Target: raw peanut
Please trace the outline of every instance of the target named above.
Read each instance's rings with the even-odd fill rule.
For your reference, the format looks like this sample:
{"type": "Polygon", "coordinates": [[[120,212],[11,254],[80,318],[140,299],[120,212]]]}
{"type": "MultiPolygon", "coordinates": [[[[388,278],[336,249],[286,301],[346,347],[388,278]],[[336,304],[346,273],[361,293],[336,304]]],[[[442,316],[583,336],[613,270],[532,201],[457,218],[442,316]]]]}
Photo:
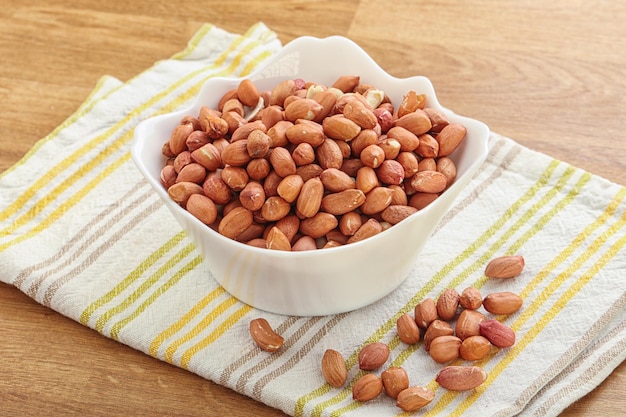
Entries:
{"type": "Polygon", "coordinates": [[[413,152],[400,152],[396,158],[396,161],[402,165],[404,172],[404,178],[411,178],[414,174],[418,172],[418,168],[419,164],[418,160],[416,156],[413,152]]]}
{"type": "Polygon", "coordinates": [[[412,112],[416,111],[418,109],[423,109],[425,105],[426,99],[426,94],[419,94],[412,90],[405,94],[402,101],[399,106],[397,113],[399,118],[406,114],[412,112]]]}
{"type": "Polygon", "coordinates": [[[461,294],[459,299],[459,303],[462,308],[470,310],[477,310],[482,304],[482,296],[480,292],[477,288],[473,287],[469,287],[464,289],[461,294]]]}
{"type": "Polygon", "coordinates": [[[432,126],[430,120],[426,114],[423,110],[419,109],[415,111],[407,114],[395,120],[394,125],[397,126],[403,127],[418,136],[422,134],[426,133],[430,130],[432,126]]]}
{"type": "Polygon", "coordinates": [[[334,168],[339,169],[343,162],[343,156],[341,150],[335,141],[332,139],[326,138],[324,142],[317,147],[315,151],[318,163],[323,169],[334,168]]]}
{"type": "Polygon", "coordinates": [[[171,199],[183,207],[186,205],[188,200],[192,194],[202,194],[203,190],[201,186],[195,183],[191,182],[178,182],[168,188],[168,194],[171,199]]]}
{"type": "Polygon", "coordinates": [[[192,163],[183,167],[178,174],[176,178],[176,182],[191,182],[201,184],[204,180],[206,176],[206,169],[201,165],[197,163],[192,163]]]}
{"type": "Polygon", "coordinates": [[[191,163],[192,163],[191,153],[188,151],[184,151],[180,153],[179,153],[174,159],[172,164],[176,172],[177,173],[178,173],[187,165],[191,163]]]}
{"type": "Polygon", "coordinates": [[[202,222],[207,225],[213,223],[217,218],[217,209],[215,203],[209,198],[202,194],[192,194],[188,199],[186,204],[186,208],[191,214],[197,218],[202,222]]]}
{"type": "Polygon", "coordinates": [[[202,185],[202,189],[205,195],[211,199],[215,204],[223,205],[228,203],[232,199],[232,194],[231,190],[225,182],[217,175],[207,175],[207,177],[202,185]]]}
{"type": "Polygon", "coordinates": [[[454,289],[449,289],[444,290],[438,298],[436,303],[437,311],[438,315],[441,319],[449,321],[455,318],[459,304],[460,294],[454,289]]]}
{"type": "Polygon", "coordinates": [[[290,251],[292,247],[288,238],[278,227],[274,226],[270,230],[266,238],[266,248],[276,250],[290,251]]]}
{"type": "Polygon", "coordinates": [[[357,170],[356,175],[356,179],[355,183],[356,187],[362,191],[366,194],[372,190],[380,185],[378,177],[375,170],[368,166],[363,166],[357,170]]]}
{"type": "Polygon", "coordinates": [[[181,119],[180,124],[190,124],[194,127],[194,131],[202,130],[202,127],[199,121],[196,117],[190,115],[186,115],[181,119]]]}
{"type": "Polygon", "coordinates": [[[292,246],[292,251],[293,251],[316,250],[317,248],[315,240],[312,237],[308,236],[303,236],[296,240],[296,241],[292,246]]]}
{"type": "Polygon", "coordinates": [[[203,127],[204,131],[210,139],[214,140],[220,138],[224,137],[229,131],[229,126],[227,122],[223,119],[217,115],[209,114],[209,115],[200,116],[199,120],[203,127]]]}
{"type": "Polygon", "coordinates": [[[204,131],[200,130],[195,130],[189,134],[186,140],[186,145],[187,149],[191,152],[209,143],[208,135],[204,131]]]}
{"type": "Polygon", "coordinates": [[[391,159],[385,159],[380,166],[376,169],[376,173],[380,181],[385,184],[390,185],[398,185],[402,183],[404,179],[404,170],[402,166],[398,161],[391,159]]]}
{"type": "Polygon", "coordinates": [[[361,402],[365,402],[371,400],[375,398],[381,393],[383,389],[383,385],[381,379],[377,376],[373,374],[369,373],[359,378],[355,383],[352,388],[352,396],[354,400],[361,402]]]}
{"type": "Polygon", "coordinates": [[[176,156],[171,150],[169,140],[162,145],[161,152],[165,157],[169,158],[173,158],[176,156]]]}
{"type": "Polygon", "coordinates": [[[222,216],[226,215],[235,208],[238,207],[244,207],[241,203],[238,198],[237,199],[233,199],[223,206],[221,212],[222,210],[222,216]]]}
{"type": "Polygon", "coordinates": [[[447,125],[437,134],[436,139],[439,143],[439,155],[441,157],[450,155],[460,144],[466,136],[467,129],[462,125],[458,123],[451,123],[447,125]]]}
{"type": "Polygon", "coordinates": [[[440,196],[436,193],[429,193],[419,192],[412,195],[409,200],[408,205],[416,208],[420,210],[426,207],[440,196]]]}
{"type": "Polygon", "coordinates": [[[290,242],[294,239],[299,230],[300,223],[300,219],[294,214],[289,214],[276,222],[275,225],[277,227],[285,234],[290,242]]]}
{"type": "Polygon", "coordinates": [[[252,338],[259,347],[264,350],[269,352],[273,352],[279,349],[284,343],[284,338],[274,331],[267,320],[263,318],[256,318],[251,321],[249,325],[249,330],[252,338]]]}
{"type": "Polygon", "coordinates": [[[334,229],[327,233],[325,237],[329,241],[333,241],[340,244],[346,244],[349,237],[345,235],[343,235],[339,229],[334,229]]]}
{"type": "Polygon", "coordinates": [[[279,196],[289,203],[296,201],[304,184],[304,182],[301,176],[296,174],[285,176],[277,186],[277,192],[279,196]]]}
{"type": "Polygon", "coordinates": [[[340,90],[345,93],[352,92],[356,86],[360,83],[360,76],[356,76],[344,75],[337,78],[335,82],[330,86],[340,90]]]}
{"type": "Polygon", "coordinates": [[[309,164],[315,162],[315,151],[313,147],[308,143],[304,142],[297,145],[295,149],[293,150],[291,154],[296,166],[300,166],[309,164]]]}
{"type": "Polygon", "coordinates": [[[513,346],[515,342],[515,332],[509,327],[494,319],[489,320],[485,320],[480,323],[480,335],[485,337],[495,346],[502,348],[513,346]]]}
{"type": "Polygon", "coordinates": [[[347,236],[351,236],[355,234],[362,224],[362,220],[360,214],[356,212],[351,212],[344,214],[341,218],[339,222],[339,227],[342,233],[347,236]]]}
{"type": "Polygon", "coordinates": [[[455,330],[456,336],[463,340],[471,336],[480,335],[480,330],[479,326],[481,322],[485,320],[485,316],[481,313],[477,311],[473,310],[463,310],[459,315],[455,326],[455,330]]]}
{"type": "Polygon", "coordinates": [[[368,88],[362,94],[366,102],[372,110],[377,107],[384,101],[388,99],[385,95],[383,91],[372,87],[373,88],[368,88]]]}
{"type": "Polygon", "coordinates": [[[394,139],[400,143],[400,152],[410,152],[415,150],[419,145],[419,140],[418,136],[407,129],[401,126],[394,126],[388,130],[387,134],[387,138],[394,139]]]}
{"type": "MultiPolygon", "coordinates": [[[[308,143],[314,147],[319,146],[326,138],[324,130],[321,124],[309,120],[301,119],[285,130],[285,135],[289,142],[296,145],[302,143],[308,143]]],[[[323,120],[329,120],[327,118],[323,120]]]]}
{"type": "Polygon", "coordinates": [[[456,178],[457,172],[456,166],[452,160],[448,157],[441,157],[437,159],[436,166],[436,170],[441,173],[445,175],[447,179],[446,188],[452,184],[456,178]]]}
{"type": "Polygon", "coordinates": [[[288,215],[291,210],[291,205],[280,196],[269,196],[265,201],[261,209],[261,214],[263,218],[267,221],[277,221],[283,218],[288,215]]]}
{"type": "Polygon", "coordinates": [[[493,314],[511,314],[517,311],[522,307],[523,301],[520,296],[512,292],[498,292],[496,293],[491,293],[486,296],[483,301],[483,307],[489,312],[493,314]]]}
{"type": "MultiPolygon", "coordinates": [[[[221,113],[221,109],[227,100],[232,98],[236,98],[236,91],[234,91],[234,94],[229,97],[225,97],[221,98],[225,101],[220,100],[218,106],[222,106],[217,108],[220,110],[213,109],[206,106],[201,106],[198,115],[197,119],[201,129],[206,131],[206,126],[205,122],[207,117],[214,116],[219,117],[221,113]]],[[[229,94],[231,93],[226,93],[229,94]]]]}
{"type": "Polygon", "coordinates": [[[308,179],[303,185],[296,201],[296,212],[300,217],[305,218],[311,217],[318,213],[324,193],[324,187],[319,177],[308,179]]]}
{"type": "Polygon", "coordinates": [[[247,149],[248,153],[251,158],[262,158],[266,156],[269,152],[270,146],[271,141],[269,136],[263,131],[259,129],[251,131],[247,138],[247,149]]]}
{"type": "Polygon", "coordinates": [[[257,238],[244,242],[248,245],[264,249],[266,249],[266,244],[265,239],[261,238],[257,238]]]}
{"type": "Polygon", "coordinates": [[[411,182],[412,187],[418,192],[433,193],[439,193],[443,191],[446,187],[447,182],[447,178],[441,173],[436,171],[432,171],[419,171],[412,177],[411,182]]]}
{"type": "Polygon", "coordinates": [[[400,392],[397,398],[396,405],[406,412],[411,412],[419,410],[430,403],[434,399],[435,393],[431,390],[425,387],[419,386],[412,386],[400,392]]]}
{"type": "Polygon", "coordinates": [[[439,144],[435,138],[429,134],[426,133],[419,136],[419,145],[414,151],[419,155],[425,158],[435,158],[438,156],[439,148],[439,144]]]}
{"type": "Polygon", "coordinates": [[[383,220],[393,225],[394,225],[400,222],[418,211],[416,208],[410,206],[404,205],[389,205],[386,209],[382,211],[381,216],[383,220]]]}
{"type": "Polygon", "coordinates": [[[237,128],[231,135],[230,142],[234,142],[242,140],[247,139],[251,132],[256,131],[254,130],[259,130],[265,133],[267,132],[267,127],[259,120],[255,120],[244,124],[237,128]]]}
{"type": "Polygon", "coordinates": [[[350,120],[356,123],[360,128],[365,129],[371,129],[375,127],[377,123],[377,119],[372,110],[366,106],[362,101],[354,100],[349,102],[344,106],[343,111],[343,115],[350,120]]]}
{"type": "MultiPolygon", "coordinates": [[[[235,238],[236,241],[243,242],[248,242],[251,240],[261,238],[265,241],[266,240],[263,237],[265,226],[262,224],[253,222],[251,225],[235,238]]],[[[262,248],[267,248],[264,241],[262,248]]]]}
{"type": "Polygon", "coordinates": [[[399,317],[396,324],[398,336],[403,343],[410,344],[415,344],[419,342],[420,338],[420,331],[414,319],[408,314],[404,314],[399,317]]]}
{"type": "Polygon", "coordinates": [[[320,103],[312,99],[304,98],[292,101],[284,108],[284,115],[286,119],[295,123],[298,119],[312,120],[316,120],[320,114],[324,109],[320,103]]]}
{"type": "Polygon", "coordinates": [[[436,380],[442,388],[455,391],[462,391],[474,389],[487,380],[487,374],[483,369],[477,366],[447,366],[438,373],[436,380]]]}
{"type": "Polygon", "coordinates": [[[364,204],[366,197],[362,191],[357,189],[346,189],[346,190],[335,193],[328,194],[322,198],[320,208],[324,211],[336,215],[342,215],[354,210],[364,204]]]}
{"type": "Polygon", "coordinates": [[[427,107],[423,109],[429,118],[431,122],[432,127],[431,128],[431,132],[437,133],[441,131],[449,122],[445,114],[439,110],[432,108],[427,107]]]}
{"type": "Polygon", "coordinates": [[[322,109],[314,120],[319,123],[326,117],[330,114],[334,107],[337,101],[337,95],[332,90],[328,89],[317,92],[312,98],[322,106],[322,109]]]}
{"type": "MultiPolygon", "coordinates": [[[[224,108],[224,103],[225,105],[228,100],[236,99],[237,97],[237,87],[234,88],[229,90],[225,93],[224,94],[217,103],[217,109],[221,112],[224,108]]],[[[201,114],[203,110],[210,110],[208,106],[203,106],[200,110],[201,114]]]]}
{"type": "Polygon", "coordinates": [[[361,206],[361,211],[363,214],[370,215],[382,212],[384,210],[390,205],[392,197],[393,191],[386,187],[376,187],[365,195],[365,200],[361,206]]]}
{"type": "Polygon", "coordinates": [[[222,114],[221,118],[225,121],[228,127],[228,134],[232,135],[238,128],[247,123],[243,116],[238,113],[234,111],[229,111],[222,114]]]}
{"type": "Polygon", "coordinates": [[[371,371],[379,368],[386,362],[389,357],[390,352],[389,348],[385,343],[379,342],[374,342],[367,345],[360,350],[358,357],[359,368],[363,370],[371,371]]]}
{"type": "Polygon", "coordinates": [[[399,154],[401,150],[401,144],[396,140],[388,137],[380,140],[377,144],[383,151],[385,155],[385,160],[395,160],[399,154]]]}
{"type": "Polygon", "coordinates": [[[177,174],[175,169],[173,165],[165,165],[162,169],[160,175],[160,181],[166,190],[167,189],[176,182],[177,174]]]}
{"type": "Polygon", "coordinates": [[[384,151],[380,146],[376,145],[370,145],[363,149],[359,158],[364,165],[373,168],[377,168],[382,164],[385,159],[385,155],[384,151]]]}
{"type": "Polygon", "coordinates": [[[383,231],[382,226],[376,219],[372,218],[363,223],[359,229],[349,238],[348,243],[352,243],[363,240],[367,238],[371,237],[383,231]]]}
{"type": "Polygon", "coordinates": [[[402,186],[400,185],[389,185],[388,188],[393,191],[391,204],[389,205],[398,205],[407,206],[408,204],[408,198],[402,186]]]}
{"type": "Polygon", "coordinates": [[[460,338],[452,335],[445,335],[434,338],[430,343],[429,354],[434,361],[438,363],[446,363],[458,358],[460,354],[459,351],[462,341],[460,338]]]}
{"type": "Polygon", "coordinates": [[[349,142],[352,153],[352,155],[358,158],[363,149],[365,149],[367,146],[377,144],[379,139],[379,135],[372,129],[362,129],[356,137],[349,142]]]}
{"type": "Polygon", "coordinates": [[[286,135],[287,129],[295,125],[293,123],[286,120],[282,120],[275,123],[272,127],[268,129],[267,133],[270,138],[270,147],[286,146],[289,142],[289,141],[286,135]]]}
{"type": "Polygon", "coordinates": [[[391,367],[381,372],[381,377],[384,389],[388,396],[394,399],[398,397],[398,394],[409,387],[409,380],[408,375],[405,369],[400,367],[391,367]]]}
{"type": "Polygon", "coordinates": [[[218,232],[223,235],[232,239],[234,239],[252,224],[253,220],[253,215],[251,211],[243,207],[237,207],[223,217],[218,226],[218,232]]]}
{"type": "Polygon", "coordinates": [[[196,162],[200,164],[210,171],[214,171],[218,169],[222,164],[221,153],[213,143],[207,143],[201,147],[191,152],[190,157],[196,162]]]}
{"type": "Polygon", "coordinates": [[[424,335],[424,347],[426,351],[429,351],[430,349],[431,342],[435,339],[441,336],[446,336],[454,334],[454,329],[447,322],[437,319],[436,319],[429,325],[424,335]]]}
{"type": "Polygon", "coordinates": [[[282,107],[284,103],[285,98],[294,94],[296,90],[296,84],[294,80],[290,79],[280,82],[271,92],[269,105],[278,105],[282,107]]]}
{"type": "Polygon", "coordinates": [[[438,317],[436,305],[432,298],[426,298],[418,304],[416,306],[414,309],[414,315],[416,323],[421,329],[427,329],[433,321],[435,321],[438,317]]]}
{"type": "Polygon", "coordinates": [[[350,176],[352,177],[356,177],[356,174],[359,169],[364,166],[360,159],[345,159],[340,169],[350,176]]]}
{"type": "Polygon", "coordinates": [[[347,370],[344,358],[343,357],[340,352],[332,349],[327,349],[322,357],[321,366],[322,373],[326,381],[332,386],[338,388],[342,387],[346,381],[347,377],[347,370]]]}
{"type": "Polygon", "coordinates": [[[352,151],[349,143],[344,141],[336,141],[336,143],[340,150],[343,158],[346,159],[350,158],[352,155],[352,151]]]}
{"type": "Polygon", "coordinates": [[[262,122],[266,127],[268,129],[272,128],[277,122],[284,120],[283,109],[279,106],[275,105],[271,105],[264,108],[260,116],[262,122]]]}
{"type": "Polygon", "coordinates": [[[418,166],[418,171],[436,171],[436,160],[433,158],[423,158],[419,161],[418,166]]]}
{"type": "Polygon", "coordinates": [[[479,335],[475,335],[464,339],[460,347],[460,355],[464,360],[473,361],[480,360],[486,357],[490,353],[491,349],[491,344],[488,339],[484,337],[479,335]]]}
{"type": "Polygon", "coordinates": [[[338,192],[343,191],[348,189],[352,189],[356,188],[356,183],[354,179],[349,176],[344,172],[336,168],[328,168],[323,171],[320,175],[320,179],[325,189],[331,192],[338,192]]]}
{"type": "Polygon", "coordinates": [[[246,171],[250,179],[258,181],[264,180],[268,175],[271,170],[271,166],[268,160],[263,158],[257,158],[250,161],[246,167],[246,171]]]}
{"type": "Polygon", "coordinates": [[[225,113],[229,113],[233,112],[243,117],[244,113],[244,109],[243,104],[239,99],[235,98],[231,98],[224,103],[222,110],[221,110],[223,114],[225,113]]]}
{"type": "Polygon", "coordinates": [[[243,207],[251,211],[256,211],[261,209],[265,201],[265,193],[261,184],[257,182],[251,181],[253,182],[248,182],[242,190],[239,195],[239,199],[243,207]]]}
{"type": "Polygon", "coordinates": [[[517,255],[513,255],[511,256],[503,256],[492,259],[485,268],[485,275],[490,278],[513,278],[521,274],[525,264],[523,256],[517,255]]]}
{"type": "Polygon", "coordinates": [[[169,143],[169,147],[171,151],[174,155],[177,155],[185,150],[186,150],[186,141],[189,135],[193,132],[194,128],[191,123],[186,123],[177,125],[173,130],[170,136],[169,143]]]}
{"type": "Polygon", "coordinates": [[[354,122],[341,114],[338,114],[325,118],[322,122],[323,131],[326,136],[336,140],[349,141],[355,138],[361,130],[361,127],[354,122]]]}
{"type": "Polygon", "coordinates": [[[311,217],[302,220],[300,224],[300,232],[305,235],[307,235],[315,239],[323,237],[329,232],[338,226],[338,221],[336,217],[329,213],[319,212],[311,217]]]}
{"type": "Polygon", "coordinates": [[[237,96],[240,101],[245,105],[249,107],[253,107],[257,105],[260,95],[258,90],[256,86],[252,81],[248,79],[243,79],[239,84],[237,88],[237,96]]]}
{"type": "Polygon", "coordinates": [[[324,170],[318,165],[314,163],[305,165],[296,168],[296,175],[300,175],[305,182],[312,178],[319,177],[324,170]]]}
{"type": "Polygon", "coordinates": [[[249,155],[247,149],[247,139],[243,139],[235,142],[232,142],[225,147],[221,153],[222,160],[225,164],[233,166],[244,166],[252,159],[249,155]]]}
{"type": "Polygon", "coordinates": [[[270,171],[267,175],[263,183],[264,190],[267,198],[268,197],[274,196],[278,195],[277,188],[279,184],[283,178],[277,174],[274,170],[270,169],[270,171]]]}
{"type": "Polygon", "coordinates": [[[221,177],[224,182],[235,192],[239,192],[244,189],[247,184],[249,180],[249,177],[246,170],[242,167],[228,165],[222,169],[221,173],[221,177]]]}
{"type": "Polygon", "coordinates": [[[280,147],[276,147],[278,148],[273,148],[269,155],[269,161],[275,172],[280,176],[284,178],[290,175],[296,174],[296,167],[295,162],[286,148],[280,147]]]}
{"type": "Polygon", "coordinates": [[[392,112],[385,108],[379,107],[373,111],[377,119],[378,123],[381,127],[381,132],[386,133],[393,125],[393,117],[392,112]]]}
{"type": "Polygon", "coordinates": [[[327,240],[325,244],[320,248],[325,249],[341,246],[342,246],[342,244],[338,242],[330,240],[327,240]]]}

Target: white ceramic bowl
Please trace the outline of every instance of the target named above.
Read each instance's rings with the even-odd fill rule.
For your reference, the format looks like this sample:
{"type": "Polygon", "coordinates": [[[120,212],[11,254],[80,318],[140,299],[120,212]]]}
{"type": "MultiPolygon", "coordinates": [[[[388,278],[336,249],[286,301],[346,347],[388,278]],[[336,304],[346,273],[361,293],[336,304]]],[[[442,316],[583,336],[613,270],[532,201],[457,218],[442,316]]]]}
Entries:
{"type": "Polygon", "coordinates": [[[301,37],[289,43],[263,67],[249,76],[261,90],[271,89],[281,81],[289,78],[331,84],[341,75],[359,75],[362,81],[383,90],[395,103],[399,103],[406,92],[413,90],[427,95],[427,106],[443,110],[451,121],[461,123],[467,127],[467,138],[452,156],[457,166],[457,180],[434,203],[384,232],[360,242],[330,249],[299,252],[286,252],[256,248],[224,237],[203,224],[171,200],[160,182],[160,171],[165,162],[160,149],[169,138],[171,132],[184,115],[197,115],[201,104],[216,108],[219,98],[227,91],[237,86],[241,79],[215,78],[208,80],[190,107],[146,120],[137,126],[131,153],[136,165],[196,245],[213,276],[228,292],[242,301],[260,309],[280,314],[304,316],[333,314],[358,309],[382,298],[400,285],[415,265],[420,251],[461,190],[485,160],[488,152],[489,128],[481,122],[457,115],[438,104],[431,81],[421,76],[399,79],[388,75],[355,43],[343,37],[334,36],[326,38],[301,37]]]}

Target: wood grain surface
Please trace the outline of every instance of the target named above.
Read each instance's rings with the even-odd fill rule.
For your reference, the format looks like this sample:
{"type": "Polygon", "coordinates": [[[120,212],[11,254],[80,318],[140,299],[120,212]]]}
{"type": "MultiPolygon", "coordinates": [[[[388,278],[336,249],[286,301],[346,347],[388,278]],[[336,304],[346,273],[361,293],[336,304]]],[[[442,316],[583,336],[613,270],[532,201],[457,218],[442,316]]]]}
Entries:
{"type": "MultiPolygon", "coordinates": [[[[618,1],[570,2],[565,0],[504,2],[475,0],[461,1],[288,1],[168,1],[22,0],[0,0],[0,173],[21,159],[37,142],[60,124],[85,100],[101,76],[108,74],[124,81],[151,66],[156,61],[180,51],[204,21],[241,34],[259,20],[269,25],[284,43],[302,35],[325,36],[339,34],[357,41],[387,72],[399,77],[421,74],[431,78],[442,104],[457,112],[486,122],[491,129],[528,147],[587,170],[624,186],[626,181],[626,3],[618,1]]],[[[9,285],[0,284],[0,416],[237,415],[275,416],[280,412],[111,340],[40,305],[9,285]]],[[[626,407],[626,370],[623,364],[595,390],[568,408],[563,416],[622,415],[626,407]]]]}

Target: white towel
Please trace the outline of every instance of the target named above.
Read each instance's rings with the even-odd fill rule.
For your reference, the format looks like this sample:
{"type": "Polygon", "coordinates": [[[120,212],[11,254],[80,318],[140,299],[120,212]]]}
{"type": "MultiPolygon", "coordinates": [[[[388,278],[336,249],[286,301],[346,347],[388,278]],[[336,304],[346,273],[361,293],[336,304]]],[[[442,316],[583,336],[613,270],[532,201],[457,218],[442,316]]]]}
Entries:
{"type": "Polygon", "coordinates": [[[493,132],[488,159],[446,215],[420,256],[420,274],[429,274],[426,286],[415,271],[398,290],[374,304],[350,313],[320,317],[290,317],[261,312],[233,298],[212,279],[195,248],[134,166],[129,153],[134,127],[143,119],[187,105],[207,78],[218,75],[244,76],[281,48],[275,33],[260,22],[243,35],[232,34],[207,23],[181,53],[159,62],[126,83],[105,76],[82,107],[57,129],[40,141],[24,159],[0,176],[0,277],[39,302],[111,338],[295,416],[350,415],[394,416],[402,411],[384,394],[366,404],[352,401],[351,384],[362,374],[355,359],[360,348],[370,341],[387,342],[392,352],[386,366],[403,366],[408,372],[411,384],[432,387],[437,396],[419,415],[514,416],[554,416],[598,385],[626,357],[626,278],[626,188],[524,147],[493,132]],[[436,298],[445,287],[460,290],[473,285],[483,292],[513,291],[524,297],[524,308],[503,320],[517,332],[517,343],[511,348],[501,349],[477,363],[490,375],[487,381],[475,390],[457,393],[440,388],[433,379],[442,366],[432,361],[421,345],[409,346],[398,340],[394,321],[426,297],[436,298]],[[248,321],[262,315],[285,337],[285,345],[276,353],[263,352],[250,340],[248,321]],[[527,264],[521,276],[508,280],[486,280],[482,272],[488,260],[503,254],[523,254],[527,264]],[[345,387],[339,390],[325,383],[319,367],[322,355],[330,347],[343,353],[350,373],[345,387]]]}

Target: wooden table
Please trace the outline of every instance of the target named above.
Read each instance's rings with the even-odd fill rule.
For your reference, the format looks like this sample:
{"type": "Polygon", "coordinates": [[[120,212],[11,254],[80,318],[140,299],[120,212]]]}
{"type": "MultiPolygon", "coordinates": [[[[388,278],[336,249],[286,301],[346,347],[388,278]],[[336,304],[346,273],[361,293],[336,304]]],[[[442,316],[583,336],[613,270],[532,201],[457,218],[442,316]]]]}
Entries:
{"type": "MultiPolygon", "coordinates": [[[[432,79],[442,104],[460,113],[485,121],[493,130],[525,145],[626,186],[626,3],[620,2],[517,1],[513,2],[444,0],[436,2],[392,1],[258,1],[140,1],[50,0],[46,2],[0,0],[0,173],[16,163],[30,148],[69,116],[88,95],[101,75],[109,74],[125,81],[161,59],[181,50],[203,22],[211,22],[227,30],[240,33],[262,19],[285,43],[300,35],[344,35],[356,41],[391,74],[401,77],[422,73],[432,79]]],[[[0,416],[79,415],[117,416],[122,415],[248,415],[267,416],[280,414],[275,410],[111,340],[32,301],[13,287],[0,283],[0,416]]],[[[617,415],[625,410],[626,369],[623,363],[601,386],[565,411],[564,416],[617,415]]]]}

